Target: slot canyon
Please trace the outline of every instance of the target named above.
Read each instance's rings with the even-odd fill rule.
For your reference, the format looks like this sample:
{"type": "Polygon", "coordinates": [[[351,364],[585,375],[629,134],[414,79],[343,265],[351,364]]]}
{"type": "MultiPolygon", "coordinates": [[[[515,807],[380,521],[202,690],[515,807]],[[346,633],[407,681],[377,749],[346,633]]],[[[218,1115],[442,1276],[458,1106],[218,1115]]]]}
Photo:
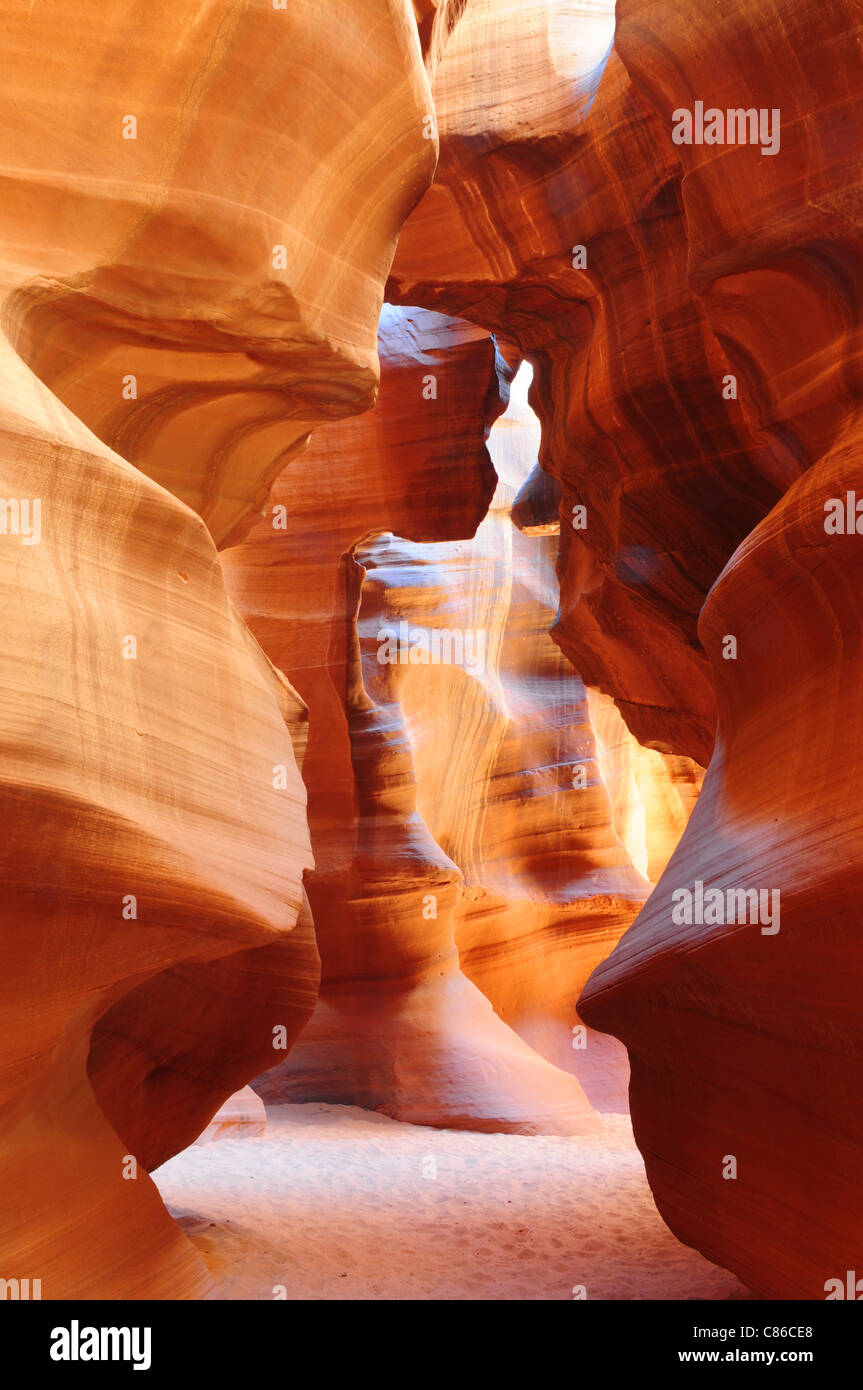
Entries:
{"type": "Polygon", "coordinates": [[[0,937],[0,1284],[8,1301],[563,1300],[744,1304],[860,1298],[863,1294],[863,1063],[859,693],[863,690],[863,11],[851,0],[338,0],[2,0],[0,497],[2,894],[0,937]]]}

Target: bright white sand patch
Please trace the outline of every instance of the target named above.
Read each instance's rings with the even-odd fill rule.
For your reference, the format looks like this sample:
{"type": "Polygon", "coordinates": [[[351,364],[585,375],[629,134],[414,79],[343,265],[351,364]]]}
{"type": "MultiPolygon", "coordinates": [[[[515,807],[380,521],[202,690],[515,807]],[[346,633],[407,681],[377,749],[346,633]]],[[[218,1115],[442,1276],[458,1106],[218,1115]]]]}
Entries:
{"type": "Polygon", "coordinates": [[[274,1286],[284,1285],[289,1299],[569,1300],[575,1285],[585,1285],[589,1299],[731,1299],[749,1296],[736,1279],[677,1242],[656,1212],[627,1117],[604,1116],[601,1136],[563,1138],[484,1134],[416,1127],[351,1107],[310,1104],[270,1109],[266,1136],[222,1140],[205,1147],[191,1147],[154,1174],[165,1202],[204,1255],[225,1299],[272,1299],[274,1286]]]}

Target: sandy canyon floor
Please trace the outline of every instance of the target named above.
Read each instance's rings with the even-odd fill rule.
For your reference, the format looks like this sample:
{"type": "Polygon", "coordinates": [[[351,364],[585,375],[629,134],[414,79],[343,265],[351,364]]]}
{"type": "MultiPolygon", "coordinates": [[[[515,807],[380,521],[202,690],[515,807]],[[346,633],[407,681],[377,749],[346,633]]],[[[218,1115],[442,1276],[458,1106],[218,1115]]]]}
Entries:
{"type": "Polygon", "coordinates": [[[165,1203],[204,1255],[224,1299],[479,1300],[573,1300],[575,1287],[584,1286],[588,1300],[727,1300],[751,1296],[734,1277],[675,1240],[655,1209],[627,1116],[604,1115],[602,1134],[585,1138],[532,1137],[421,1128],[351,1107],[307,1103],[270,1110],[266,1135],[226,1139],[182,1152],[154,1174],[165,1203]]]}

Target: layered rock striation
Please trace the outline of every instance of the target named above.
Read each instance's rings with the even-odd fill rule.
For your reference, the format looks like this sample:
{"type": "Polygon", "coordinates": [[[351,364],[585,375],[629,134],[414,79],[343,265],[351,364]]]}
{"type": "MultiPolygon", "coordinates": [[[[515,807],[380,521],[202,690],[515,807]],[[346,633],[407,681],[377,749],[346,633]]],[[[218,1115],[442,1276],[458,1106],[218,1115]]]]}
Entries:
{"type": "Polygon", "coordinates": [[[719,713],[717,745],[696,811],[662,880],[628,937],[594,976],[582,1002],[588,1018],[624,1038],[631,1054],[633,1121],[659,1208],[677,1235],[737,1272],[762,1297],[821,1299],[835,1294],[859,1263],[861,1224],[859,1085],[861,1064],[856,785],[860,754],[854,705],[860,672],[859,548],[855,504],[860,485],[859,283],[861,274],[858,147],[853,114],[861,82],[858,9],[834,3],[817,13],[786,2],[762,29],[737,5],[721,14],[698,4],[687,13],[628,1],[619,7],[618,50],[663,129],[704,95],[718,112],[751,104],[765,113],[765,132],[779,147],[771,156],[755,145],[680,145],[681,191],[689,231],[691,284],[740,382],[740,401],[755,434],[797,480],[736,551],[705,603],[698,631],[713,666],[719,713]],[[729,913],[728,890],[759,891],[759,913],[729,913]],[[722,911],[695,911],[696,879],[722,911]],[[710,63],[698,42],[710,32],[710,63]]]}
{"type": "MultiPolygon", "coordinates": [[[[851,111],[860,87],[858,10],[841,1],[819,11],[785,0],[773,11],[628,0],[618,5],[611,56],[585,41],[576,55],[561,39],[562,5],[471,6],[435,80],[442,154],[438,178],[404,229],[388,293],[465,316],[514,341],[536,368],[532,399],[543,425],[542,466],[561,481],[561,607],[553,633],[588,684],[611,698],[641,743],[706,764],[718,739],[699,806],[649,903],[582,997],[584,1018],[623,1037],[632,1058],[632,1115],[659,1206],[674,1230],[769,1297],[819,1297],[856,1262],[859,1128],[854,1115],[859,1051],[854,1005],[854,813],[843,787],[858,766],[849,700],[857,649],[854,453],[858,431],[859,144],[851,111]],[[694,887],[768,894],[765,922],[674,919],[694,887]],[[804,755],[803,706],[817,711],[816,760],[804,755]],[[770,918],[774,893],[782,903],[775,933],[770,918]]],[[[535,479],[522,508],[529,526],[542,514],[535,479]]]]}
{"type": "Polygon", "coordinates": [[[316,423],[369,408],[377,391],[376,325],[400,224],[431,180],[438,148],[428,79],[461,6],[390,0],[285,7],[206,0],[188,17],[165,5],[42,6],[11,0],[0,22],[9,78],[0,97],[2,157],[0,463],[3,496],[0,577],[4,598],[3,765],[5,921],[0,936],[5,1000],[0,1045],[0,1277],[41,1279],[42,1297],[198,1297],[212,1290],[203,1262],[165,1212],[147,1172],[195,1139],[226,1099],[288,1050],[316,1002],[320,962],[301,877],[312,864],[301,769],[307,712],[295,690],[266,657],[228,599],[215,547],[238,532],[316,423]]]}
{"type": "MultiPolygon", "coordinates": [[[[609,827],[607,798],[594,775],[592,791],[573,793],[571,763],[576,752],[592,757],[583,691],[542,629],[546,616],[524,567],[522,604],[534,629],[532,647],[516,632],[512,644],[527,660],[521,704],[537,703],[529,675],[536,645],[547,644],[543,712],[557,721],[543,734],[540,708],[532,710],[533,728],[520,729],[501,680],[501,647],[513,612],[513,529],[500,503],[485,437],[504,404],[511,373],[485,333],[433,312],[387,309],[381,325],[382,388],[373,413],[320,431],[299,467],[285,472],[271,495],[269,512],[244,543],[221,554],[230,592],[269,655],[295,681],[311,711],[311,741],[305,769],[316,871],[307,882],[323,964],[318,1009],[288,1060],[258,1086],[268,1100],[325,1099],[362,1104],[416,1122],[491,1129],[578,1131],[592,1127],[592,1111],[575,1079],[553,1068],[504,1025],[495,991],[459,968],[460,921],[483,914],[486,953],[495,951],[509,895],[524,898],[522,932],[566,936],[560,952],[574,957],[575,922],[561,922],[579,896],[591,899],[583,917],[611,944],[647,889],[609,827]],[[564,845],[566,797],[588,797],[583,849],[569,855],[564,845]],[[548,803],[546,822],[530,829],[512,819],[526,795],[548,803]],[[515,885],[532,858],[536,900],[515,885]],[[605,892],[605,915],[615,894],[620,900],[610,926],[594,901],[605,892]],[[549,894],[539,886],[550,864],[558,881],[549,894]],[[490,900],[474,862],[486,865],[490,900]],[[529,771],[541,750],[548,769],[529,771]],[[555,671],[570,691],[555,692],[555,671]],[[533,834],[535,849],[517,848],[533,834]]],[[[536,958],[521,972],[545,1007],[536,958]]],[[[581,954],[579,982],[599,956],[581,954]]],[[[565,1012],[570,1015],[578,984],[572,980],[565,1012]]]]}

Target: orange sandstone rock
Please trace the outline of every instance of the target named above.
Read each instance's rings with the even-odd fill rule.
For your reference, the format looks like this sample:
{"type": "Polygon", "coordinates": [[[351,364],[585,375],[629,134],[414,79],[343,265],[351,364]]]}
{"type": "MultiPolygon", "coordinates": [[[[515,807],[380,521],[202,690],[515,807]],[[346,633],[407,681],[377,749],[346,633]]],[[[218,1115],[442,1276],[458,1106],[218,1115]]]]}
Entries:
{"type": "Polygon", "coordinates": [[[649,5],[627,0],[619,8],[618,48],[668,143],[676,112],[703,98],[718,110],[750,105],[780,115],[780,153],[763,155],[758,144],[675,146],[690,242],[690,280],[739,378],[742,409],[789,476],[808,468],[735,552],[704,605],[699,634],[713,666],[719,711],[717,747],[691,820],[649,904],[582,996],[586,1017],[626,1041],[632,1063],[632,1118],[659,1208],[674,1231],[769,1298],[824,1299],[858,1267],[863,1223],[859,1105],[863,1051],[860,1010],[859,829],[860,536],[845,524],[849,499],[862,493],[860,384],[850,365],[860,354],[859,144],[853,133],[861,78],[858,8],[843,2],[810,9],[788,1],[759,20],[745,7],[649,5]],[[728,920],[727,890],[767,890],[766,916],[728,920]],[[695,881],[703,898],[727,899],[720,921],[695,912],[695,881]]]}
{"type": "MultiPolygon", "coordinates": [[[[551,1067],[508,1029],[460,969],[455,943],[463,877],[470,877],[472,854],[489,862],[506,827],[516,844],[496,848],[505,875],[499,883],[489,863],[490,885],[512,889],[517,868],[532,864],[537,883],[565,852],[554,783],[570,788],[571,758],[559,743],[588,749],[589,739],[538,727],[503,746],[509,721],[500,706],[498,651],[511,605],[512,567],[494,553],[520,534],[499,516],[483,539],[468,543],[487,511],[496,482],[484,439],[501,405],[498,375],[509,376],[485,334],[432,312],[387,309],[381,327],[382,389],[375,412],[320,432],[299,467],[285,471],[271,495],[270,518],[222,558],[230,591],[268,654],[297,684],[311,711],[311,741],[305,768],[317,872],[307,881],[322,958],[322,991],[316,1012],[286,1064],[258,1084],[266,1098],[348,1100],[418,1122],[486,1128],[572,1132],[592,1126],[591,1112],[575,1079],[551,1067]],[[520,828],[494,807],[495,748],[501,765],[521,758],[510,795],[516,806],[530,783],[548,796],[547,827],[520,828]],[[399,643],[413,630],[448,646],[420,667],[399,643]],[[563,761],[553,775],[525,771],[539,755],[563,761]],[[485,818],[489,826],[483,845],[472,830],[485,818]],[[518,850],[522,833],[535,836],[535,848],[518,850]],[[421,726],[428,715],[434,726],[426,748],[421,726]],[[482,664],[482,679],[475,684],[469,667],[482,664]]],[[[621,927],[644,896],[645,882],[633,872],[605,817],[609,870],[603,892],[629,897],[619,912],[621,927]]],[[[563,668],[561,657],[544,633],[547,691],[563,668]]],[[[540,890],[523,908],[553,919],[540,890]]],[[[587,822],[602,818],[603,792],[595,786],[587,822]]],[[[572,855],[569,872],[556,868],[562,900],[577,869],[572,855]]],[[[548,615],[526,592],[523,601],[536,624],[548,615]]],[[[580,983],[598,957],[583,958],[580,983]]],[[[601,841],[591,863],[602,862],[601,841]]]]}
{"type": "Polygon", "coordinates": [[[203,1294],[209,1283],[201,1261],[166,1214],[145,1170],[193,1139],[237,1083],[233,1062],[220,1074],[226,1018],[234,1017],[250,1069],[271,1055],[270,1017],[250,1018],[244,988],[260,952],[285,976],[283,1021],[295,1035],[314,1002],[314,943],[292,932],[301,904],[301,873],[311,863],[303,788],[284,715],[301,721],[304,708],[252,642],[227,598],[214,547],[200,518],[104,446],[58,403],[6,346],[0,411],[0,465],[7,494],[39,503],[40,535],[4,534],[0,540],[0,586],[3,592],[4,756],[2,776],[4,919],[0,942],[4,1002],[0,1050],[0,1224],[4,1273],[42,1279],[43,1297],[182,1297],[203,1294]],[[189,1056],[208,1058],[199,1076],[185,1068],[189,1056]],[[276,764],[286,769],[282,789],[273,786],[276,764]],[[239,954],[241,970],[224,968],[239,954]]]}
{"type": "Polygon", "coordinates": [[[319,958],[300,880],[311,859],[300,769],[306,710],[289,684],[269,663],[228,600],[213,544],[235,534],[315,423],[368,408],[377,390],[376,323],[399,226],[430,180],[438,148],[428,79],[461,6],[385,0],[287,7],[205,0],[183,18],[172,5],[42,6],[10,0],[0,22],[9,78],[0,97],[2,360],[0,474],[14,516],[0,540],[0,582],[4,595],[4,880],[7,912],[0,941],[6,999],[0,1036],[0,1257],[3,1275],[41,1278],[44,1297],[188,1297],[209,1291],[205,1266],[166,1214],[146,1172],[196,1137],[228,1096],[291,1045],[316,998],[319,958]]]}
{"type": "MultiPolygon", "coordinates": [[[[386,278],[401,224],[432,178],[437,148],[433,106],[410,0],[336,0],[323,12],[316,0],[294,0],[283,10],[251,0],[226,9],[220,0],[203,0],[186,23],[171,5],[42,6],[11,0],[0,32],[16,68],[0,107],[8,272],[18,291],[4,306],[8,333],[37,374],[104,441],[199,512],[219,545],[235,534],[316,423],[367,409],[374,401],[377,379],[375,332],[386,278]]],[[[431,67],[460,6],[421,6],[431,67]]]]}
{"type": "Polygon", "coordinates": [[[689,284],[687,226],[681,203],[676,152],[615,53],[605,62],[612,35],[612,6],[598,6],[579,24],[554,0],[503,7],[475,0],[456,29],[433,84],[441,134],[441,159],[435,183],[404,227],[389,286],[390,298],[447,309],[512,337],[536,369],[531,399],[544,427],[540,463],[561,482],[561,605],[553,634],[586,682],[612,695],[641,743],[707,763],[712,745],[715,709],[707,661],[697,641],[696,624],[705,596],[730,554],[800,470],[755,436],[738,400],[725,398],[724,378],[733,369],[689,284]]]}

